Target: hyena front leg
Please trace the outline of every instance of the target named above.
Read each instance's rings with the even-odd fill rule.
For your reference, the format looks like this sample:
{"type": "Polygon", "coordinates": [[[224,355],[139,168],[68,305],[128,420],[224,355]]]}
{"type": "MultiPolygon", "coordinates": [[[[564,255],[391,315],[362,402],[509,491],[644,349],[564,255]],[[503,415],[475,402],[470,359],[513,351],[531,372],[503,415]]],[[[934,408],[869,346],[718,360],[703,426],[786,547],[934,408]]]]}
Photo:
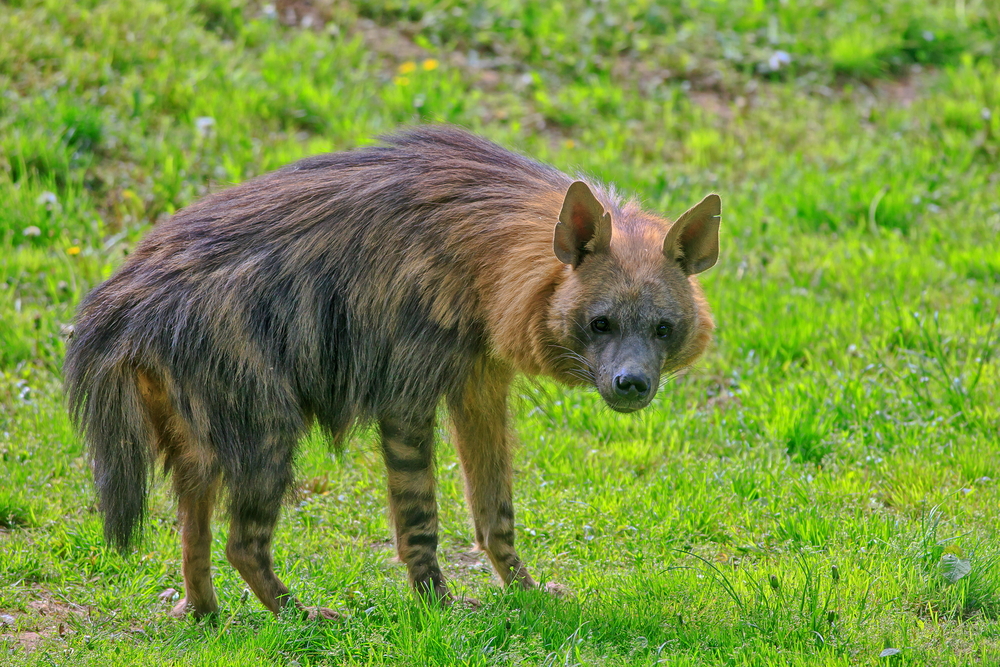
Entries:
{"type": "Polygon", "coordinates": [[[509,370],[485,359],[478,365],[458,394],[448,397],[449,412],[454,426],[457,449],[465,476],[467,496],[474,522],[477,545],[487,553],[497,573],[506,585],[518,585],[523,588],[532,588],[537,586],[516,552],[512,492],[511,442],[508,423],[507,398],[512,375],[509,370]]]}
{"type": "Polygon", "coordinates": [[[417,423],[384,419],[380,421],[381,443],[388,474],[389,500],[392,519],[395,526],[397,551],[400,559],[406,564],[410,581],[416,591],[427,598],[448,602],[451,598],[436,557],[438,538],[437,511],[433,465],[433,438],[434,422],[432,417],[417,423]]]}

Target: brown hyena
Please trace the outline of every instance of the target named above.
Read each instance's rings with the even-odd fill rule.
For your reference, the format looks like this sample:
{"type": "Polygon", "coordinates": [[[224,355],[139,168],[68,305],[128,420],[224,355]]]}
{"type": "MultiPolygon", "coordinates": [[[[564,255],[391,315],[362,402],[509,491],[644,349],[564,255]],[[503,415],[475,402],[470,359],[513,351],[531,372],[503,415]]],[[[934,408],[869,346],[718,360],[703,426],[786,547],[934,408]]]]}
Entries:
{"type": "Polygon", "coordinates": [[[416,590],[432,599],[450,599],[436,556],[438,523],[433,468],[435,412],[443,398],[452,421],[478,543],[505,584],[536,586],[515,550],[508,392],[515,374],[545,375],[571,385],[593,385],[613,410],[630,413],[649,404],[662,376],[692,363],[705,348],[714,325],[695,276],[717,260],[720,198],[711,194],[671,225],[601,185],[583,182],[455,128],[430,126],[387,137],[386,145],[312,157],[203,199],[156,226],[115,274],[85,297],[67,353],[65,375],[72,414],[89,444],[107,539],[124,550],[141,527],[153,463],[162,458],[179,501],[185,594],[173,614],[202,616],[218,609],[210,574],[211,516],[219,490],[226,491],[231,524],[225,554],[263,603],[274,612],[296,601],[272,569],[271,540],[282,500],[291,487],[295,446],[315,421],[336,440],[358,424],[377,423],[388,474],[389,501],[399,555],[416,590]]]}

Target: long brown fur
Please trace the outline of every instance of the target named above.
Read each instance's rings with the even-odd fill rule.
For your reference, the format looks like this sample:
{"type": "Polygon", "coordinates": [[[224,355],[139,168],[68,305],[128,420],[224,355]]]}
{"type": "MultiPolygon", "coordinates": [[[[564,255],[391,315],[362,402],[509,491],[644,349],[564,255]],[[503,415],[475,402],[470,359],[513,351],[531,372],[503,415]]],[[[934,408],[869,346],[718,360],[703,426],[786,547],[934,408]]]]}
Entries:
{"type": "Polygon", "coordinates": [[[209,569],[212,511],[218,491],[225,490],[231,522],[226,554],[258,597],[274,613],[295,600],[272,570],[271,539],[282,499],[291,487],[294,447],[315,421],[338,441],[356,424],[377,423],[388,472],[389,500],[398,550],[416,590],[438,599],[450,596],[436,559],[437,517],[432,463],[436,407],[446,400],[465,477],[476,537],[506,584],[536,585],[514,548],[508,389],[516,374],[545,375],[572,385],[594,385],[616,410],[629,411],[648,405],[661,375],[691,364],[705,349],[714,324],[694,273],[714,263],[718,248],[718,198],[706,198],[676,229],[597,183],[577,183],[560,172],[452,127],[425,127],[384,138],[387,145],[313,157],[198,201],[152,230],[118,271],[83,300],[64,371],[71,410],[89,445],[108,540],[125,549],[142,526],[149,476],[158,458],[172,474],[180,512],[186,594],[174,613],[204,615],[218,610],[209,569]]]}

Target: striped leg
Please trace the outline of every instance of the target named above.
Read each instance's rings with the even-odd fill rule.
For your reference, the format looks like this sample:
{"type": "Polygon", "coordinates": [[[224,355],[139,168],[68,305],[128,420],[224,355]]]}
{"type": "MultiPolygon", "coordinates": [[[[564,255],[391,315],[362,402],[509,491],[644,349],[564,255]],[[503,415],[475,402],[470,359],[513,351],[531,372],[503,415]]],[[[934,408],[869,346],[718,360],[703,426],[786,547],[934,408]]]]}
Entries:
{"type": "Polygon", "coordinates": [[[262,603],[275,614],[290,605],[302,611],[306,619],[337,620],[341,617],[335,611],[321,607],[306,607],[294,598],[287,587],[274,573],[271,549],[272,538],[285,488],[290,481],[290,460],[284,471],[279,467],[271,470],[272,477],[260,477],[253,488],[244,487],[237,493],[233,493],[231,505],[231,525],[226,550],[227,558],[262,603]]]}
{"type": "Polygon", "coordinates": [[[174,491],[177,498],[182,547],[182,567],[185,595],[170,612],[171,617],[182,618],[190,613],[197,618],[217,613],[218,604],[212,582],[211,567],[211,521],[219,483],[219,474],[213,458],[192,437],[185,423],[176,412],[161,381],[150,372],[138,372],[137,379],[156,437],[156,450],[165,456],[165,468],[172,471],[174,491]]]}
{"type": "Polygon", "coordinates": [[[255,594],[266,607],[277,615],[284,606],[295,602],[288,589],[274,573],[271,551],[271,544],[284,490],[284,484],[275,484],[273,479],[255,489],[241,489],[233,494],[231,505],[231,523],[226,549],[227,558],[255,594]]]}
{"type": "Polygon", "coordinates": [[[465,476],[467,497],[473,518],[477,545],[486,552],[505,585],[515,584],[525,588],[534,588],[536,584],[519,558],[514,547],[514,517],[512,493],[511,442],[508,424],[507,399],[512,374],[509,370],[484,360],[471,375],[459,394],[450,396],[448,402],[450,416],[454,425],[457,448],[465,476]]]}
{"type": "Polygon", "coordinates": [[[246,447],[242,466],[229,478],[231,523],[226,549],[227,558],[264,605],[275,614],[290,605],[304,612],[305,617],[331,620],[338,618],[336,612],[323,608],[305,608],[292,595],[287,587],[274,573],[271,549],[272,539],[284,495],[292,481],[292,445],[283,438],[266,438],[256,447],[246,447]]]}
{"type": "Polygon", "coordinates": [[[215,613],[219,609],[211,578],[211,519],[218,485],[215,481],[199,491],[193,491],[180,495],[178,512],[181,522],[182,548],[182,565],[184,581],[185,597],[177,603],[169,615],[182,619],[189,611],[196,618],[215,613]]]}
{"type": "Polygon", "coordinates": [[[388,419],[380,420],[382,450],[388,472],[389,502],[396,533],[396,544],[399,557],[407,566],[410,581],[416,591],[427,598],[449,602],[451,598],[437,560],[437,511],[433,465],[433,417],[419,424],[403,423],[388,419]]]}

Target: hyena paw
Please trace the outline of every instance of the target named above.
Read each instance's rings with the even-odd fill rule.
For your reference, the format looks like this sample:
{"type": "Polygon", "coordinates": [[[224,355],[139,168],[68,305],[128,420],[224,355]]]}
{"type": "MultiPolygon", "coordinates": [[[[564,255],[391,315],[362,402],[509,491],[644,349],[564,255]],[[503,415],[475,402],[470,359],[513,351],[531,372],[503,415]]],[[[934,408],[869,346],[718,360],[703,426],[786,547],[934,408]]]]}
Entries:
{"type": "Polygon", "coordinates": [[[324,607],[311,607],[303,609],[304,620],[333,621],[337,621],[342,620],[342,616],[335,611],[324,607]]]}
{"type": "Polygon", "coordinates": [[[192,603],[188,603],[187,598],[182,598],[169,612],[170,617],[178,619],[184,619],[190,615],[193,619],[198,619],[215,614],[218,612],[217,606],[207,606],[200,608],[192,603]]]}
{"type": "Polygon", "coordinates": [[[569,597],[571,593],[570,589],[565,585],[553,582],[547,582],[543,584],[539,584],[538,588],[554,597],[561,599],[569,597]]]}
{"type": "Polygon", "coordinates": [[[452,598],[450,603],[454,608],[472,611],[477,611],[482,607],[482,603],[479,599],[471,597],[461,596],[457,598],[452,598]]]}
{"type": "Polygon", "coordinates": [[[414,581],[413,587],[418,596],[426,603],[430,605],[435,605],[443,607],[450,607],[456,601],[440,574],[439,575],[420,580],[414,581]]]}

